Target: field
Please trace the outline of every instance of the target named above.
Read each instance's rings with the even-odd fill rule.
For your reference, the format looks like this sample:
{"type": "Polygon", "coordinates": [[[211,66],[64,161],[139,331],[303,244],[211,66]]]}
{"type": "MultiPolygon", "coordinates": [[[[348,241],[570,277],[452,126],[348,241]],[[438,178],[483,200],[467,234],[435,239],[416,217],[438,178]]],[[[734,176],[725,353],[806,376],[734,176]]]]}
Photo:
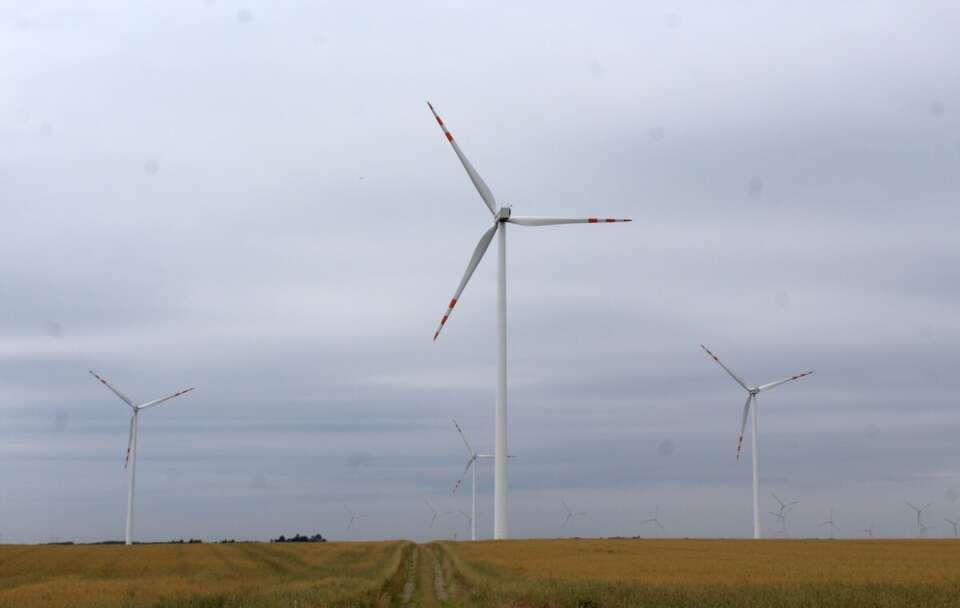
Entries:
{"type": "Polygon", "coordinates": [[[373,605],[379,597],[383,586],[398,568],[406,542],[376,543],[309,543],[271,544],[267,543],[138,545],[130,547],[120,545],[76,546],[0,546],[0,607],[61,607],[87,608],[107,606],[171,608],[185,606],[205,607],[342,606],[373,605]]]}
{"type": "Polygon", "coordinates": [[[735,540],[550,540],[440,544],[453,572],[471,592],[464,595],[461,605],[545,607],[711,606],[812,607],[960,606],[960,542],[945,540],[875,540],[853,541],[780,540],[751,541],[735,540]]]}
{"type": "Polygon", "coordinates": [[[827,607],[960,606],[960,542],[943,540],[810,541],[804,540],[545,540],[463,543],[443,542],[420,545],[404,542],[303,544],[267,544],[263,543],[117,546],[0,546],[0,607],[80,607],[107,606],[173,608],[352,606],[431,608],[448,606],[533,608],[668,607],[827,607]]]}

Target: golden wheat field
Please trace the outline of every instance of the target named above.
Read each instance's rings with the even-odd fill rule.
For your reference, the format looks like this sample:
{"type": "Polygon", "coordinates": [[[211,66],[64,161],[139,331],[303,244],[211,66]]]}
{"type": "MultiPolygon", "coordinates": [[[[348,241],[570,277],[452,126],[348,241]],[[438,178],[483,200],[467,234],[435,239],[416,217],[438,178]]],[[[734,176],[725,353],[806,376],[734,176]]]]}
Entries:
{"type": "Polygon", "coordinates": [[[302,544],[237,543],[227,544],[108,546],[0,546],[0,607],[95,607],[104,606],[172,608],[387,607],[543,608],[710,607],[960,607],[960,542],[945,540],[812,541],[806,540],[537,540],[416,545],[406,542],[302,544]]]}
{"type": "Polygon", "coordinates": [[[296,543],[176,544],[154,545],[0,546],[0,606],[25,608],[42,607],[82,608],[108,606],[140,607],[151,606],[352,606],[374,604],[384,584],[398,568],[405,543],[397,542],[374,543],[296,543]]]}
{"type": "Polygon", "coordinates": [[[465,543],[442,543],[440,547],[451,563],[450,567],[473,592],[463,599],[462,605],[543,607],[564,606],[791,606],[960,606],[960,542],[949,540],[875,540],[851,541],[779,540],[550,540],[465,543]]]}

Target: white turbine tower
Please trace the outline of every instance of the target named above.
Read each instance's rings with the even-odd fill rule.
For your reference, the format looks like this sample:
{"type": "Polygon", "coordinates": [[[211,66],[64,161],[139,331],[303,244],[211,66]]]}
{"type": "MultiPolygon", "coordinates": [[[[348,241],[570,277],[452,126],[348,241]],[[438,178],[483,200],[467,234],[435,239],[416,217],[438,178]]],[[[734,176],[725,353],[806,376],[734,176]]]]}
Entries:
{"type": "Polygon", "coordinates": [[[125,467],[129,472],[128,500],[125,539],[125,545],[132,545],[133,506],[134,499],[136,460],[136,455],[139,433],[138,428],[139,412],[144,409],[164,402],[194,390],[192,387],[177,392],[169,396],[137,405],[128,397],[109,384],[106,380],[91,370],[90,373],[130,407],[132,411],[128,442],[125,460],[125,467]]]}
{"type": "Polygon", "coordinates": [[[471,180],[493,217],[494,223],[481,237],[471,257],[463,277],[441,320],[433,339],[436,340],[464,289],[494,237],[498,233],[497,309],[497,331],[498,337],[496,382],[494,517],[494,539],[504,539],[508,537],[507,512],[507,361],[506,318],[506,223],[531,227],[567,224],[587,224],[629,222],[629,219],[536,217],[512,216],[510,206],[498,207],[492,192],[462,152],[440,117],[428,102],[429,107],[471,180]]]}
{"type": "Polygon", "coordinates": [[[798,374],[785,379],[758,386],[749,386],[721,362],[714,354],[701,344],[701,348],[725,370],[748,394],[743,408],[742,421],[737,450],[737,457],[739,461],[743,437],[746,427],[748,415],[753,404],[752,454],[753,468],[753,503],[754,525],[754,539],[761,538],[759,507],[759,491],[758,416],[757,395],[761,392],[769,390],[787,382],[799,379],[812,374],[812,371],[798,374]]]}
{"type": "Polygon", "coordinates": [[[477,453],[471,446],[457,422],[453,420],[456,429],[461,437],[466,448],[469,456],[465,469],[453,488],[452,493],[455,494],[462,483],[463,479],[473,467],[472,486],[472,503],[470,520],[471,540],[477,541],[477,498],[478,476],[479,460],[493,458],[493,455],[477,453]]]}

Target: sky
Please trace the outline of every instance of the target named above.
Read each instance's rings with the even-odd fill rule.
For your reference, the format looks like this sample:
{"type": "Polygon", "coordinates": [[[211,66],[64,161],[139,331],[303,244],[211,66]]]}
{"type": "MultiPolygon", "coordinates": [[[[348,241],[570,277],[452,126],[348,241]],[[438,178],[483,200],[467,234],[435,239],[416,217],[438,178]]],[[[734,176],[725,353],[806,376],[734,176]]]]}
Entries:
{"type": "MultiPolygon", "coordinates": [[[[426,107],[430,99],[501,204],[521,215],[631,217],[634,223],[508,229],[510,535],[520,537],[655,535],[747,538],[752,532],[750,448],[735,460],[744,393],[699,347],[702,342],[752,385],[815,369],[815,374],[759,398],[761,502],[765,535],[778,534],[773,493],[799,503],[788,518],[789,535],[817,536],[832,507],[840,536],[916,536],[914,504],[934,503],[923,516],[932,537],[953,535],[944,518],[960,519],[960,410],[957,406],[960,282],[960,7],[944,2],[712,2],[336,3],[200,0],[133,5],[122,2],[0,2],[0,538],[4,543],[122,539],[127,487],[124,461],[130,410],[86,372],[94,369],[139,402],[194,385],[196,391],[141,414],[134,538],[264,539],[301,532],[346,539],[465,537],[470,485],[450,493],[468,458],[451,419],[480,451],[492,451],[495,356],[495,250],[482,262],[437,342],[432,336],[490,216],[426,107]],[[587,515],[563,525],[563,501],[587,515]],[[642,523],[659,506],[663,531],[642,523]],[[348,529],[347,509],[367,516],[348,529]],[[432,528],[426,499],[442,514],[432,528]]],[[[492,534],[492,463],[480,467],[480,535],[492,534]]]]}

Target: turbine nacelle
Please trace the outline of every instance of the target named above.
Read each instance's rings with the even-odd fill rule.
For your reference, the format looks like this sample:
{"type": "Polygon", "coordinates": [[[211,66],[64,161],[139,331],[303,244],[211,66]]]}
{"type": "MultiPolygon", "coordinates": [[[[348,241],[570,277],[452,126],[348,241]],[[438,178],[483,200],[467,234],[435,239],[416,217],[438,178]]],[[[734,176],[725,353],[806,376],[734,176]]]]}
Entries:
{"type": "Polygon", "coordinates": [[[495,217],[497,222],[503,222],[509,219],[511,215],[511,206],[504,206],[499,209],[495,217]]]}

